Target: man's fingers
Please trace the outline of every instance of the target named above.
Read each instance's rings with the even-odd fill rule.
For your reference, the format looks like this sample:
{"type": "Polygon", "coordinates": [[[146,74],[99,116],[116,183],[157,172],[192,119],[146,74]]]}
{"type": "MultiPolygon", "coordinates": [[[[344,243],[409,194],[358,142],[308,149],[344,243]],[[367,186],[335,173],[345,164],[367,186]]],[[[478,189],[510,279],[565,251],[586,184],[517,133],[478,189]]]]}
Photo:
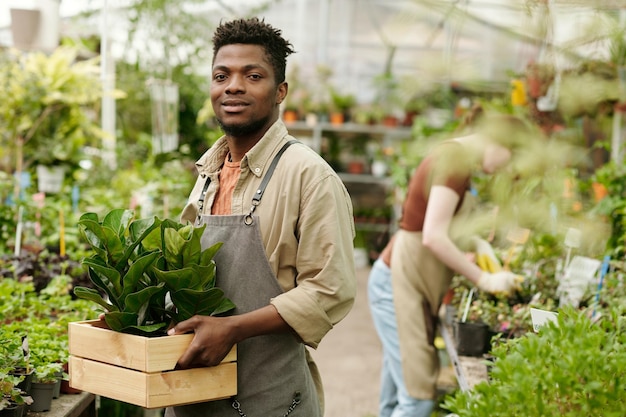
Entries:
{"type": "Polygon", "coordinates": [[[195,320],[192,318],[178,323],[173,327],[168,330],[167,334],[170,335],[183,334],[191,332],[195,330],[196,324],[195,320]]]}

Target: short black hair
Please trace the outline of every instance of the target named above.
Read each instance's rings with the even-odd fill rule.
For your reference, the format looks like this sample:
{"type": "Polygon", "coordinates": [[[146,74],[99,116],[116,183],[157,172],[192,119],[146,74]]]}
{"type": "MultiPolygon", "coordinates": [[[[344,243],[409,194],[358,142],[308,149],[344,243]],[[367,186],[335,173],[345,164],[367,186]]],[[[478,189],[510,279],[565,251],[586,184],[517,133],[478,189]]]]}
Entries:
{"type": "Polygon", "coordinates": [[[282,37],[282,32],[268,24],[263,20],[254,17],[246,19],[238,19],[220,23],[213,36],[213,60],[221,47],[233,44],[250,44],[259,45],[264,48],[269,61],[274,69],[276,83],[279,84],[285,81],[286,73],[286,59],[290,54],[295,52],[291,43],[282,37]]]}

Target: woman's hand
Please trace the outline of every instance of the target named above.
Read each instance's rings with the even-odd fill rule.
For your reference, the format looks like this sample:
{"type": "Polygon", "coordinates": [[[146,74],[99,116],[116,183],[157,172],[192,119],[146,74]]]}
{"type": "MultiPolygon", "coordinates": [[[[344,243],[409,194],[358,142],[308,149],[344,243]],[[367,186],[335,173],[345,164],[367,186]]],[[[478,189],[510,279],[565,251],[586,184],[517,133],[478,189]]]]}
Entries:
{"type": "Polygon", "coordinates": [[[524,278],[521,276],[509,271],[503,271],[491,273],[485,271],[481,275],[477,283],[477,287],[482,290],[487,292],[496,294],[501,293],[508,295],[520,288],[520,284],[523,282],[524,278]]]}

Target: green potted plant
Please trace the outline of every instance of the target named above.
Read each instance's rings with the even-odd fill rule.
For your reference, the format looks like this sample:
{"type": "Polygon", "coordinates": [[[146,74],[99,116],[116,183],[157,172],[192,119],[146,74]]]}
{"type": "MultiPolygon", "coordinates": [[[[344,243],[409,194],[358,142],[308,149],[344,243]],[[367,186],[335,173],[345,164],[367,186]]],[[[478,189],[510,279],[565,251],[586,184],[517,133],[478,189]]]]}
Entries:
{"type": "Polygon", "coordinates": [[[50,410],[54,396],[55,387],[60,383],[60,376],[62,373],[62,364],[59,362],[55,362],[48,359],[43,353],[34,363],[34,377],[31,388],[31,394],[33,401],[30,407],[30,411],[39,412],[50,410]]]}
{"type": "Polygon", "coordinates": [[[200,248],[200,239],[205,227],[195,228],[190,225],[185,226],[170,220],[161,220],[156,217],[134,220],[134,212],[130,210],[116,209],[110,212],[100,221],[95,213],[85,213],[79,220],[80,231],[95,253],[82,261],[89,269],[89,276],[98,290],[85,287],[77,287],[73,290],[77,297],[90,300],[100,305],[105,311],[104,317],[108,326],[115,331],[139,334],[164,334],[170,323],[185,320],[196,314],[213,315],[223,314],[233,309],[234,305],[215,284],[215,264],[213,257],[220,247],[220,243],[204,250],[200,248]],[[167,305],[166,296],[171,297],[173,305],[167,305]]]}
{"type": "Polygon", "coordinates": [[[5,99],[0,103],[0,142],[15,162],[11,168],[18,174],[35,165],[76,168],[82,155],[82,149],[90,140],[100,140],[102,136],[101,130],[86,109],[97,104],[101,96],[101,84],[97,76],[98,68],[95,60],[78,60],[77,51],[70,48],[62,47],[47,55],[42,52],[22,53],[16,50],[4,55],[0,62],[0,84],[3,90],[5,99]]]}
{"type": "Polygon", "coordinates": [[[0,415],[4,417],[18,417],[23,415],[24,411],[24,407],[33,403],[32,398],[27,393],[18,387],[22,378],[11,374],[0,368],[0,415]]]}
{"type": "Polygon", "coordinates": [[[86,213],[79,219],[79,227],[94,253],[83,261],[96,288],[76,287],[74,292],[78,297],[93,301],[105,310],[104,320],[69,323],[69,368],[71,387],[147,408],[167,407],[228,397],[236,394],[236,347],[216,366],[192,369],[176,370],[176,363],[192,341],[193,334],[167,336],[166,331],[170,325],[197,315],[216,315],[228,313],[235,306],[215,284],[215,264],[213,257],[221,246],[221,242],[202,250],[200,240],[205,229],[153,217],[135,220],[132,210],[114,209],[99,220],[95,213],[86,213]],[[94,350],[94,345],[107,347],[94,350]]]}
{"type": "Polygon", "coordinates": [[[13,332],[8,330],[3,326],[0,330],[0,411],[6,411],[7,416],[11,410],[16,414],[22,411],[24,406],[32,404],[32,399],[28,394],[25,384],[26,378],[30,378],[30,373],[26,374],[25,371],[30,367],[22,349],[22,339],[13,332]]]}
{"type": "Polygon", "coordinates": [[[339,90],[332,86],[329,86],[329,93],[331,101],[330,111],[331,119],[331,123],[337,124],[341,124],[347,121],[351,120],[351,111],[356,103],[356,97],[352,94],[342,94],[339,90]]]}

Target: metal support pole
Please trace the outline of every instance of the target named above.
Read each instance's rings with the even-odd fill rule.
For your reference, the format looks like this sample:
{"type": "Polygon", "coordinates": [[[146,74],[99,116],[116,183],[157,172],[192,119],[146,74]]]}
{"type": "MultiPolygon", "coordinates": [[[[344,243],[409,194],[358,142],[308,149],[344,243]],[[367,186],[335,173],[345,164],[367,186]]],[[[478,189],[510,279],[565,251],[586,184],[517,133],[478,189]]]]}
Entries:
{"type": "Polygon", "coordinates": [[[101,126],[104,133],[102,159],[112,169],[116,169],[117,165],[116,160],[116,143],[115,120],[115,100],[112,93],[115,87],[115,66],[113,61],[110,56],[110,47],[108,35],[108,1],[104,0],[101,23],[101,71],[102,93],[101,120],[101,126]]]}

